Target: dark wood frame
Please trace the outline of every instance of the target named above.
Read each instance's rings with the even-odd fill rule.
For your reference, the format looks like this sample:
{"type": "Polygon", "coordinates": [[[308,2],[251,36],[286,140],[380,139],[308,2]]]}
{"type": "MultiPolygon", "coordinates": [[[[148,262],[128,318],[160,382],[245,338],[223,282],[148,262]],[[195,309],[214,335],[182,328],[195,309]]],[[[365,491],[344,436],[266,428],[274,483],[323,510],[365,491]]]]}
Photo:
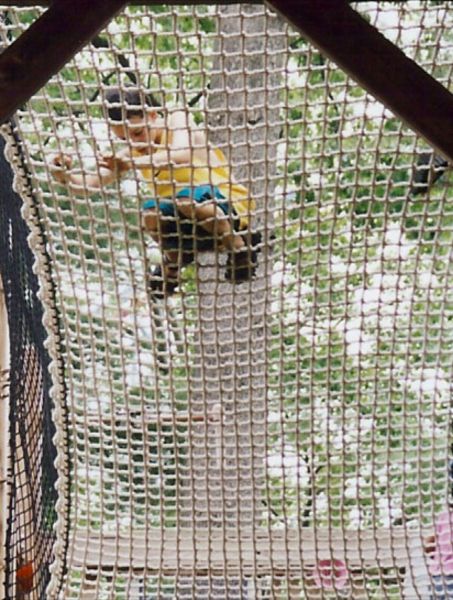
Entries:
{"type": "Polygon", "coordinates": [[[0,124],[10,118],[14,112],[28,100],[86,44],[127,4],[127,0],[56,0],[46,12],[40,17],[13,43],[0,55],[0,124]]]}
{"type": "MultiPolygon", "coordinates": [[[[453,134],[451,125],[453,110],[453,95],[360,16],[349,4],[348,0],[268,0],[267,4],[278,12],[294,26],[323,53],[335,62],[421,136],[441,154],[453,162],[453,134]]],[[[87,43],[127,4],[161,4],[152,0],[35,0],[0,0],[0,5],[9,6],[50,5],[49,9],[0,55],[0,123],[4,122],[35,93],[87,43]]],[[[199,0],[191,0],[191,4],[207,4],[199,0]]],[[[182,0],[176,0],[174,4],[183,4],[182,0]]],[[[228,4],[233,0],[222,0],[228,4]]]]}

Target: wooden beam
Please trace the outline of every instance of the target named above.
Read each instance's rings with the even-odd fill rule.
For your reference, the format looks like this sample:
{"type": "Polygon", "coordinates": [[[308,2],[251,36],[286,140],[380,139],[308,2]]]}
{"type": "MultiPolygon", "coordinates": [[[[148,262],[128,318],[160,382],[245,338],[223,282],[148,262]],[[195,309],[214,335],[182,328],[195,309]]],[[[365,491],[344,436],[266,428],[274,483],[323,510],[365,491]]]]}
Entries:
{"type": "Polygon", "coordinates": [[[453,161],[453,133],[452,126],[453,104],[453,95],[380,33],[348,5],[347,0],[266,0],[267,4],[277,11],[300,31],[311,42],[322,52],[348,73],[362,86],[423,137],[446,158],[453,161]]]}
{"type": "Polygon", "coordinates": [[[56,0],[46,12],[38,19],[10,46],[0,56],[0,123],[4,122],[24,103],[35,93],[56,73],[91,39],[109,22],[111,18],[127,4],[127,0],[56,0]]]}

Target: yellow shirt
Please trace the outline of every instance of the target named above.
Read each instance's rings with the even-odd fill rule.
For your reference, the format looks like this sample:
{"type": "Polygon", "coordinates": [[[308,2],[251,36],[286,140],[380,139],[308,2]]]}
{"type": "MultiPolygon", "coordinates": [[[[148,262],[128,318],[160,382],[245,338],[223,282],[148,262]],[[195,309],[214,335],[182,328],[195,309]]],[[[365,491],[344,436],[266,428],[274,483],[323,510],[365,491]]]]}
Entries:
{"type": "MultiPolygon", "coordinates": [[[[214,149],[215,154],[220,164],[215,166],[209,166],[195,157],[191,166],[179,166],[165,167],[159,170],[147,169],[141,169],[144,179],[148,182],[151,194],[158,198],[172,198],[181,190],[188,187],[196,187],[202,185],[209,185],[216,186],[224,197],[230,200],[235,212],[239,218],[241,230],[247,228],[251,213],[255,210],[256,204],[245,187],[233,181],[225,156],[220,149],[214,149]]],[[[133,151],[134,156],[143,156],[137,151],[133,151]]]]}

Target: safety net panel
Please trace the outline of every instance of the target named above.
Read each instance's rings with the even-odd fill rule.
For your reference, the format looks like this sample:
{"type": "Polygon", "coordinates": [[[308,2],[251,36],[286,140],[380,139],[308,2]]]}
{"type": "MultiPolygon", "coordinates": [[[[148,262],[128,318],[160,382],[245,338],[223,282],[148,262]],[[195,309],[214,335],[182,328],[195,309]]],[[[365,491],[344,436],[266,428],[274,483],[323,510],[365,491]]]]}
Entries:
{"type": "MultiPolygon", "coordinates": [[[[45,345],[46,333],[42,324],[43,310],[38,298],[38,282],[33,270],[34,257],[27,243],[29,230],[21,215],[22,199],[13,189],[13,170],[4,155],[5,141],[0,137],[0,295],[0,305],[8,315],[0,314],[0,345],[4,351],[0,353],[0,395],[2,406],[1,425],[2,461],[1,466],[3,491],[1,524],[2,542],[1,558],[3,571],[1,595],[5,600],[28,597],[28,593],[34,590],[37,597],[43,598],[50,576],[50,565],[53,560],[53,547],[56,540],[55,523],[57,495],[55,487],[57,476],[55,465],[56,451],[53,441],[55,430],[51,416],[52,406],[50,391],[49,357],[45,345]]],[[[13,157],[11,147],[9,156],[18,166],[21,162],[18,154],[13,157]]],[[[64,425],[59,431],[64,435],[64,425]]]]}
{"type": "MultiPolygon", "coordinates": [[[[56,531],[60,535],[69,505],[69,549],[58,545],[48,597],[54,597],[62,580],[64,598],[276,598],[426,598],[452,584],[450,483],[453,316],[453,193],[448,164],[387,109],[274,14],[261,5],[128,7],[16,114],[16,132],[38,203],[38,216],[26,216],[33,231],[38,218],[44,230],[64,342],[59,352],[65,366],[70,440],[60,448],[62,473],[71,480],[69,496],[60,486],[62,501],[56,531]]],[[[447,88],[452,86],[453,15],[448,2],[416,2],[396,4],[360,2],[356,10],[447,88]]],[[[2,31],[6,40],[14,40],[39,14],[39,9],[3,7],[2,31]]]]}

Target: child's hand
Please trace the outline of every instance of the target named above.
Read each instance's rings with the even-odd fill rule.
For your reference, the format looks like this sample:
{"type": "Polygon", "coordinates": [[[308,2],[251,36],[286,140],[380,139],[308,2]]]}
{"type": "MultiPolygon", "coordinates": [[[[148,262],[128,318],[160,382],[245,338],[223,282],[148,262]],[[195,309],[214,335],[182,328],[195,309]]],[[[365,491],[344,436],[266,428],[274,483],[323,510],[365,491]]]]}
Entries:
{"type": "Polygon", "coordinates": [[[68,180],[68,176],[67,171],[71,170],[72,164],[72,159],[70,156],[63,154],[52,156],[50,170],[54,178],[59,182],[65,184],[68,180]]]}
{"type": "Polygon", "coordinates": [[[98,164],[100,168],[104,168],[109,170],[113,173],[119,175],[129,170],[131,167],[130,161],[123,157],[116,155],[103,155],[98,158],[98,164]]]}

